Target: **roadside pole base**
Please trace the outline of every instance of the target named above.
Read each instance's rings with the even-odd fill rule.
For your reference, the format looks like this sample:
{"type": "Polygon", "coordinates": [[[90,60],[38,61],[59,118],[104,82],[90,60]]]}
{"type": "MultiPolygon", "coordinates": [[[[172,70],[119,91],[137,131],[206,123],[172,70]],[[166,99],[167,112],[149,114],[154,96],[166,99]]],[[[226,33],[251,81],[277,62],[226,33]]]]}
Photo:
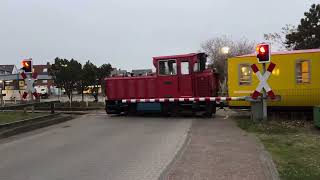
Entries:
{"type": "Polygon", "coordinates": [[[251,103],[251,119],[255,121],[262,121],[263,119],[263,106],[262,101],[253,101],[249,102],[251,103]]]}

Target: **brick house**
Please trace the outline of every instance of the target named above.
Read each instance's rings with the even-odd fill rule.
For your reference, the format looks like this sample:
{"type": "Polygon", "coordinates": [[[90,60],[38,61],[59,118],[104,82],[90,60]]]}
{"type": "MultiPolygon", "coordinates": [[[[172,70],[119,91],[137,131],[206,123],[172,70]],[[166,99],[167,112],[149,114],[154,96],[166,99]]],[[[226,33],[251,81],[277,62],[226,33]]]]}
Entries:
{"type": "Polygon", "coordinates": [[[47,86],[47,87],[49,91],[50,93],[50,91],[54,85],[54,81],[50,78],[49,74],[48,70],[49,71],[50,66],[51,66],[49,62],[47,64],[43,65],[33,65],[33,72],[35,72],[39,75],[37,76],[48,77],[47,79],[38,80],[35,82],[35,86],[47,86]]]}

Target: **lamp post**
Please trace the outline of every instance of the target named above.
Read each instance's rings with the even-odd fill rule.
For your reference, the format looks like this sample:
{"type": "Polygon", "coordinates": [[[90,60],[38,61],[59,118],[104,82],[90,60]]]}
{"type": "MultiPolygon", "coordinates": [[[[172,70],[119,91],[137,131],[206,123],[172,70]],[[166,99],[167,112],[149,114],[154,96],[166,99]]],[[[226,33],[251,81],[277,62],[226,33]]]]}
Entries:
{"type": "MultiPolygon", "coordinates": [[[[224,56],[225,59],[224,64],[224,73],[225,71],[224,76],[223,89],[220,90],[224,91],[227,91],[227,70],[228,72],[227,63],[227,58],[230,52],[230,47],[226,46],[225,46],[221,48],[221,52],[224,56]]],[[[222,92],[223,94],[221,95],[227,95],[227,92],[222,92]]]]}

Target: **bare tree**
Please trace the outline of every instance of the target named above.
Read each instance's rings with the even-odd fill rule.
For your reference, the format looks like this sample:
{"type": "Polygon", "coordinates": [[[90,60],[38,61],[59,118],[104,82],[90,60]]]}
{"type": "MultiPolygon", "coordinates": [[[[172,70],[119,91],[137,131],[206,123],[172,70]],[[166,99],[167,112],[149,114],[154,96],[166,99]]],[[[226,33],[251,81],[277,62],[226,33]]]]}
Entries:
{"type": "Polygon", "coordinates": [[[270,33],[264,34],[264,39],[269,43],[276,46],[280,50],[291,50],[294,48],[286,46],[286,35],[291,34],[297,31],[297,29],[294,25],[288,24],[286,24],[283,28],[282,26],[280,33],[274,32],[276,33],[270,33]]]}
{"type": "Polygon", "coordinates": [[[226,80],[227,74],[227,59],[231,57],[247,54],[253,53],[255,49],[255,43],[248,40],[249,39],[243,38],[239,40],[233,40],[229,37],[225,36],[220,36],[222,37],[216,37],[206,41],[201,45],[202,51],[203,51],[208,55],[209,61],[209,66],[210,66],[215,69],[220,75],[220,81],[222,81],[226,80]],[[229,48],[229,52],[227,53],[223,53],[222,50],[223,47],[227,47],[229,48]]]}

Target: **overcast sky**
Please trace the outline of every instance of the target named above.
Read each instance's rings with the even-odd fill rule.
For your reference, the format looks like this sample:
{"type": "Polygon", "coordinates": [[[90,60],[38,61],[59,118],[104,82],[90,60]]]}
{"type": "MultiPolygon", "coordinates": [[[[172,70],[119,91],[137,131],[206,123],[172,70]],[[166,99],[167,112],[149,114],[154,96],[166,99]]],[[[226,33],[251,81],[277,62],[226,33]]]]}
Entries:
{"type": "Polygon", "coordinates": [[[199,0],[64,0],[0,0],[0,64],[15,64],[19,66],[20,59],[32,57],[35,64],[42,64],[48,61],[53,62],[54,57],[69,58],[74,58],[83,63],[87,60],[91,60],[96,64],[110,63],[114,66],[123,69],[151,68],[153,56],[194,52],[199,50],[201,42],[217,36],[228,35],[235,39],[244,37],[258,42],[263,40],[263,34],[270,32],[279,32],[285,24],[297,24],[303,15],[310,7],[311,3],[320,3],[318,0],[199,0]],[[263,6],[259,2],[265,3],[263,6]]]}

